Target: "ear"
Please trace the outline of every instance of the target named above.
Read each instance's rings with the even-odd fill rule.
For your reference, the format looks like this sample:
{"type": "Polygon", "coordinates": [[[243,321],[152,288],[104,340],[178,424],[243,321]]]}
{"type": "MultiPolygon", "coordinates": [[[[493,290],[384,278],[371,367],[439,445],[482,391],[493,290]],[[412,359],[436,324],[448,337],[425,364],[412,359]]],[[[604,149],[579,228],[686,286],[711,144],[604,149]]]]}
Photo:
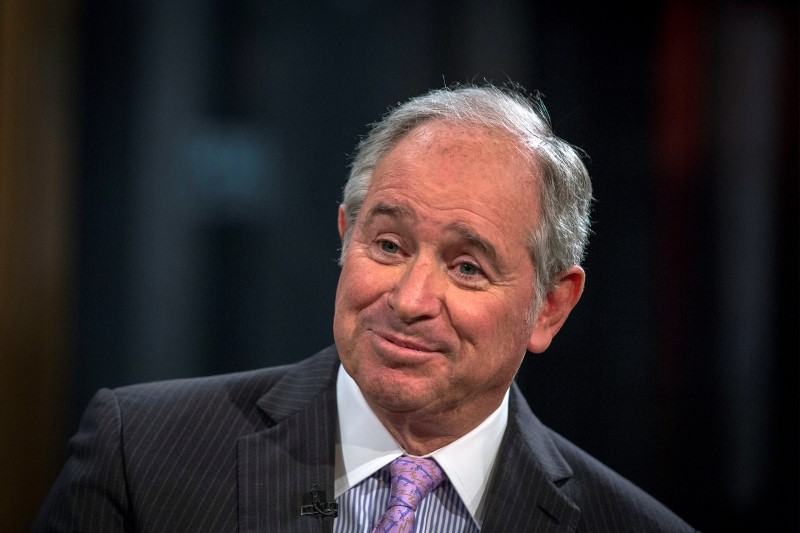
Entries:
{"type": "Polygon", "coordinates": [[[345,208],[344,204],[340,204],[338,211],[338,228],[340,239],[343,239],[345,233],[347,229],[347,221],[345,213],[345,208]]]}
{"type": "Polygon", "coordinates": [[[540,353],[546,350],[566,320],[569,314],[579,300],[583,290],[585,279],[585,273],[581,267],[576,265],[571,267],[559,276],[558,281],[554,288],[547,294],[538,314],[534,320],[528,346],[528,350],[533,353],[540,353]]]}

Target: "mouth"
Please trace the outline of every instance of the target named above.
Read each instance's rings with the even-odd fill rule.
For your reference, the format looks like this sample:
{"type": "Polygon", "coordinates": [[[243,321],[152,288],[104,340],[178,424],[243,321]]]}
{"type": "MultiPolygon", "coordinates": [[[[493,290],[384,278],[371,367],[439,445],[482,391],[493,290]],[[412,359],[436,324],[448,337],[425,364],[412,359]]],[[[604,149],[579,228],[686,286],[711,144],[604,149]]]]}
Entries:
{"type": "Polygon", "coordinates": [[[422,341],[401,336],[394,333],[373,331],[375,335],[382,344],[390,345],[388,347],[398,347],[406,351],[411,351],[423,354],[433,354],[442,350],[433,343],[426,341],[422,341]]]}

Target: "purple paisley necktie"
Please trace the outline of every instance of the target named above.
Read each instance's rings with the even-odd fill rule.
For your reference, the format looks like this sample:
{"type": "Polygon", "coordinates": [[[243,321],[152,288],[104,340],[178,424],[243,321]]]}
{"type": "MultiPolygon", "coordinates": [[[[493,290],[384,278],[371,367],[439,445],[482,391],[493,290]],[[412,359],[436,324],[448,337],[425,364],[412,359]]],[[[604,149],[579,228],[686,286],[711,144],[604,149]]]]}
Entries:
{"type": "Polygon", "coordinates": [[[410,533],[414,531],[415,523],[415,512],[421,500],[444,480],[445,476],[442,470],[434,460],[417,457],[401,456],[393,461],[390,465],[391,475],[391,499],[387,509],[374,528],[372,533],[410,533]]]}

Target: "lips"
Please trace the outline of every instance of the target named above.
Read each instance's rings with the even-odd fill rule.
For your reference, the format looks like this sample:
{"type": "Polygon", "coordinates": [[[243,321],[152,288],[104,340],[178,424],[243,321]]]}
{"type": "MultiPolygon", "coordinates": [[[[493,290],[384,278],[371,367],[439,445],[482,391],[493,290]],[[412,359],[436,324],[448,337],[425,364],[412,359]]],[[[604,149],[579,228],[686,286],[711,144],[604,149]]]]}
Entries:
{"type": "Polygon", "coordinates": [[[398,347],[419,352],[430,353],[442,351],[442,343],[437,343],[425,340],[414,339],[399,335],[393,332],[379,331],[373,330],[373,333],[382,340],[398,347]]]}

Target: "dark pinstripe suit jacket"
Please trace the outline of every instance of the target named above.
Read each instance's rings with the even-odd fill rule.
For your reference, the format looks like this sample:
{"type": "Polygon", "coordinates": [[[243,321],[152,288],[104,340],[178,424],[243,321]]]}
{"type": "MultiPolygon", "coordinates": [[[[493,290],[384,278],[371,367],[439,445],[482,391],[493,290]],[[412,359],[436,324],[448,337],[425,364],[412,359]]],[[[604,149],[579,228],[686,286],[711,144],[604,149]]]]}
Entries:
{"type": "MultiPolygon", "coordinates": [[[[331,347],[298,364],[230,375],[154,383],[100,391],[88,407],[77,434],[70,440],[70,457],[38,515],[33,531],[152,531],[165,532],[232,531],[307,532],[330,531],[334,520],[317,516],[300,516],[300,506],[310,502],[311,484],[317,484],[332,498],[336,420],[335,376],[339,362],[335,348],[331,347]]],[[[490,488],[484,532],[620,531],[692,531],[690,527],[655,500],[538,422],[515,384],[511,392],[509,421],[490,488]]]]}

